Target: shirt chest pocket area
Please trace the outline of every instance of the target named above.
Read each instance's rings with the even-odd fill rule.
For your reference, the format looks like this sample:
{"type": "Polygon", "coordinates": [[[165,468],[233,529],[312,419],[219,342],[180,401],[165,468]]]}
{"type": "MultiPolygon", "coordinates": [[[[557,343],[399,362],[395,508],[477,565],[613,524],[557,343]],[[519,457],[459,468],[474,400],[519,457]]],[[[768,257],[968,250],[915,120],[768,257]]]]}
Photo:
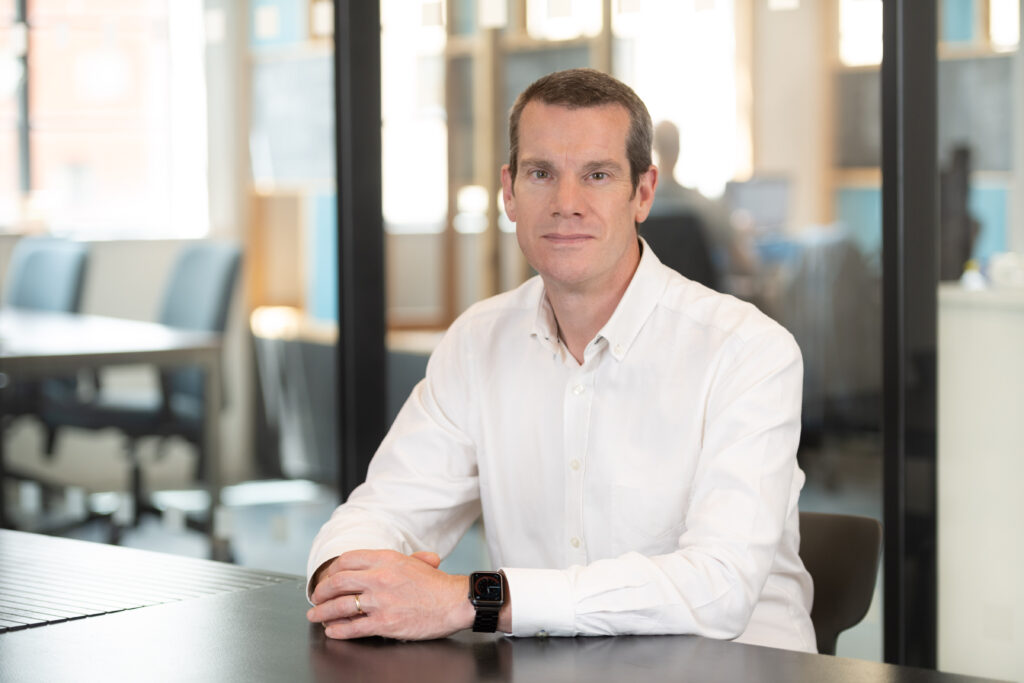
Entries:
{"type": "Polygon", "coordinates": [[[633,551],[646,555],[669,554],[677,549],[679,536],[685,531],[685,518],[690,496],[689,487],[651,480],[644,483],[620,482],[613,484],[611,491],[611,522],[616,549],[619,553],[633,551]]]}

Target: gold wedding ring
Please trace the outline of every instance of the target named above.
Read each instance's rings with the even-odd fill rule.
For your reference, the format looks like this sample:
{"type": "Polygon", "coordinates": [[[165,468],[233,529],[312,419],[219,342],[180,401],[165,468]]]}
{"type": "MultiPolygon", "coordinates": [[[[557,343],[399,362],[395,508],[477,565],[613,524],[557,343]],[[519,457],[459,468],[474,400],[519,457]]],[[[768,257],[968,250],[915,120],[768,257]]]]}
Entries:
{"type": "Polygon", "coordinates": [[[358,595],[353,595],[357,612],[361,617],[367,615],[361,607],[359,597],[358,595]]]}

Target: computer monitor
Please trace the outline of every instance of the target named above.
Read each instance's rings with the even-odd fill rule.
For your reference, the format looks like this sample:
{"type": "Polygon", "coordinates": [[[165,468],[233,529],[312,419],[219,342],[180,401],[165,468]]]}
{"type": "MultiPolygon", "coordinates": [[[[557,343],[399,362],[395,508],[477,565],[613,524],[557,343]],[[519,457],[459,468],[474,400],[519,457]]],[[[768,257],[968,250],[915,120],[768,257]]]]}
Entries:
{"type": "Polygon", "coordinates": [[[790,191],[788,177],[754,177],[747,181],[731,181],[727,183],[723,199],[731,214],[739,210],[747,212],[752,220],[756,234],[776,233],[784,230],[788,220],[789,195],[790,191]]]}

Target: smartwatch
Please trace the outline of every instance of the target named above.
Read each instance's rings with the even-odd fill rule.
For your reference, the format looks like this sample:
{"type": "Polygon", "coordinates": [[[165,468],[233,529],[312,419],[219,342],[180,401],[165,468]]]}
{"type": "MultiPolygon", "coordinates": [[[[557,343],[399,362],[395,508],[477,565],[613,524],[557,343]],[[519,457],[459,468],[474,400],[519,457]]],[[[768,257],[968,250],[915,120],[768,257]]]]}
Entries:
{"type": "Polygon", "coordinates": [[[496,631],[500,609],[505,604],[505,577],[501,572],[493,571],[484,571],[470,573],[469,599],[476,612],[472,630],[476,632],[492,633],[496,631]]]}

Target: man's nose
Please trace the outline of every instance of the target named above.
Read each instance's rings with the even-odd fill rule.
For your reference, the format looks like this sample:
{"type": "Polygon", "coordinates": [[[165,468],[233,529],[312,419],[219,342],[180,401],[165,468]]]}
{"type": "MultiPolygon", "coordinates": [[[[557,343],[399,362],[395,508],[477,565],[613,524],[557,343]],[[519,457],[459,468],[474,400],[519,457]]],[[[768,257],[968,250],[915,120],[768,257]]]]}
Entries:
{"type": "Polygon", "coordinates": [[[558,181],[556,188],[552,210],[553,215],[565,218],[582,215],[583,209],[583,198],[582,189],[574,178],[563,178],[558,181]]]}

